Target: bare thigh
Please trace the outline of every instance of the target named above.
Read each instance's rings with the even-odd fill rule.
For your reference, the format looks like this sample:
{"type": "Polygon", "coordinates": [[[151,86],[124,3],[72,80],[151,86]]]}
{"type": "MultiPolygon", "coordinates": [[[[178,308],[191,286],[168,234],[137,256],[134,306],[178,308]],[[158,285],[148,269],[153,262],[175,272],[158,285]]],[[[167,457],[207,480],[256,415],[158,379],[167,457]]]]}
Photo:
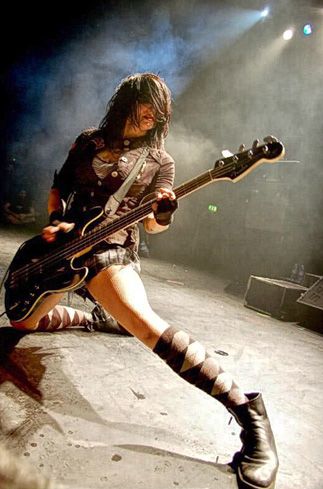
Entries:
{"type": "Polygon", "coordinates": [[[141,279],[136,271],[131,266],[113,265],[107,269],[103,270],[90,281],[87,286],[90,292],[101,305],[121,324],[130,332],[150,348],[154,347],[162,333],[170,326],[153,311],[149,303],[145,289],[141,279]]]}
{"type": "Polygon", "coordinates": [[[11,325],[18,329],[28,330],[32,330],[36,329],[38,323],[42,317],[43,317],[58,304],[64,295],[65,294],[51,294],[43,300],[39,306],[35,310],[28,318],[22,321],[17,322],[11,321],[11,325]]]}

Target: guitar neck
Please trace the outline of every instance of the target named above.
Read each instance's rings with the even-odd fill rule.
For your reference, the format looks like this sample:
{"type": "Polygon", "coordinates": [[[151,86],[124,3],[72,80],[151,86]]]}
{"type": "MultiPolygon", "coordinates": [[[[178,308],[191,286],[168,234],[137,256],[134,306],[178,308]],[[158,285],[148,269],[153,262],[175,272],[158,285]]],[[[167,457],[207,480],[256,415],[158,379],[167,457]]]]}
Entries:
{"type": "MultiPolygon", "coordinates": [[[[255,144],[249,149],[228,157],[216,161],[213,168],[182,184],[174,189],[175,196],[179,200],[214,181],[221,180],[227,180],[235,182],[239,180],[245,176],[264,161],[272,163],[280,159],[285,153],[285,149],[282,143],[271,136],[269,136],[264,140],[266,144],[259,146],[255,144]]],[[[28,275],[33,274],[37,274],[42,267],[51,266],[55,264],[59,264],[62,259],[71,259],[76,256],[98,244],[113,234],[130,226],[148,216],[152,211],[152,204],[156,201],[156,197],[141,204],[136,208],[121,216],[116,216],[112,221],[108,218],[104,219],[92,229],[75,238],[55,251],[44,256],[36,263],[25,265],[15,272],[22,278],[28,275]]],[[[96,217],[102,217],[102,214],[96,217]]]]}
{"type": "MultiPolygon", "coordinates": [[[[178,186],[174,190],[177,199],[179,200],[207,185],[217,180],[224,180],[237,181],[254,168],[264,161],[268,161],[268,158],[263,158],[266,146],[255,148],[251,155],[249,150],[240,153],[238,158],[237,154],[231,157],[216,161],[213,169],[208,170],[194,178],[178,186]]],[[[69,255],[76,254],[87,248],[98,244],[112,234],[126,228],[148,216],[152,211],[152,204],[157,200],[154,198],[121,216],[115,218],[112,222],[107,219],[82,236],[75,239],[67,245],[69,255]]],[[[272,162],[280,157],[283,147],[280,143],[275,143],[277,146],[277,158],[273,157],[272,162]]]]}
{"type": "MultiPolygon", "coordinates": [[[[221,180],[227,180],[235,182],[242,178],[264,161],[269,162],[277,161],[284,153],[284,146],[279,141],[272,141],[260,146],[255,146],[250,149],[220,160],[216,161],[213,168],[182,184],[174,189],[175,196],[179,200],[214,181],[221,180]]],[[[56,251],[45,256],[36,264],[29,267],[28,273],[31,273],[31,267],[36,274],[38,267],[45,266],[50,263],[59,262],[62,258],[71,259],[76,256],[98,244],[111,235],[130,226],[135,223],[143,219],[152,212],[152,204],[157,201],[155,197],[150,200],[141,204],[136,208],[121,216],[116,216],[112,221],[108,218],[102,221],[96,226],[83,234],[72,240],[56,251]]]]}
{"type": "MultiPolygon", "coordinates": [[[[96,245],[109,236],[121,230],[126,228],[148,216],[152,211],[152,204],[157,201],[154,197],[152,199],[140,205],[123,216],[117,217],[112,221],[103,221],[89,232],[73,241],[69,244],[73,249],[73,251],[79,252],[88,247],[96,245]]],[[[212,171],[207,171],[197,177],[175,188],[174,192],[178,200],[192,193],[202,187],[207,185],[213,181],[212,171]]]]}

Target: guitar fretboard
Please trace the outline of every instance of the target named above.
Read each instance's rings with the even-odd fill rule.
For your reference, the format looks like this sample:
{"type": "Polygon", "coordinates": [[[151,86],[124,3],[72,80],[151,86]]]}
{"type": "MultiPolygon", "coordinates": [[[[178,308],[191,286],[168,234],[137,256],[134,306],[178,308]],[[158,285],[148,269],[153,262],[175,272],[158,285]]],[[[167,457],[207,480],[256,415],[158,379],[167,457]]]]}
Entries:
{"type": "MultiPolygon", "coordinates": [[[[92,229],[77,237],[53,252],[47,254],[40,258],[37,262],[23,266],[12,273],[13,280],[25,280],[29,275],[37,274],[46,267],[51,267],[56,265],[64,259],[71,259],[75,256],[83,251],[96,245],[111,235],[143,219],[152,212],[152,204],[157,200],[153,198],[125,214],[117,217],[112,221],[108,218],[102,221],[92,229]]],[[[257,164],[263,161],[275,161],[280,158],[284,151],[282,143],[276,141],[254,148],[250,149],[215,162],[214,169],[207,171],[175,188],[174,191],[178,200],[190,194],[216,180],[227,179],[234,181],[240,178],[257,164]]]]}

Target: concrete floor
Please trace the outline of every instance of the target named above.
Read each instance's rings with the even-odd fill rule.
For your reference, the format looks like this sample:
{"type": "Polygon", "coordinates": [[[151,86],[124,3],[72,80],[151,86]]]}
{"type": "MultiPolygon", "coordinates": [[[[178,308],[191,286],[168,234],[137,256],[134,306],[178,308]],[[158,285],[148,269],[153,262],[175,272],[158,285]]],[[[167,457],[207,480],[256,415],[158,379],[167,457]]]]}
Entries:
{"type": "MultiPolygon", "coordinates": [[[[56,333],[41,333],[22,336],[8,328],[8,320],[3,316],[0,321],[0,342],[2,354],[0,368],[0,441],[5,442],[11,451],[43,473],[72,488],[108,489],[216,489],[236,488],[235,476],[227,464],[240,446],[238,427],[222,405],[182,380],[157,357],[134,338],[87,332],[77,329],[56,333]]],[[[279,321],[243,306],[243,297],[230,295],[225,290],[228,283],[213,275],[150,258],[142,260],[142,274],[151,303],[157,312],[174,326],[185,329],[219,358],[224,369],[230,371],[246,392],[262,390],[275,435],[280,459],[280,467],[276,489],[323,489],[322,455],[323,451],[322,407],[323,403],[323,335],[295,324],[279,321]]],[[[3,271],[17,247],[26,237],[14,231],[1,230],[0,265],[3,271]]],[[[72,305],[90,310],[92,306],[73,295],[72,305]]]]}

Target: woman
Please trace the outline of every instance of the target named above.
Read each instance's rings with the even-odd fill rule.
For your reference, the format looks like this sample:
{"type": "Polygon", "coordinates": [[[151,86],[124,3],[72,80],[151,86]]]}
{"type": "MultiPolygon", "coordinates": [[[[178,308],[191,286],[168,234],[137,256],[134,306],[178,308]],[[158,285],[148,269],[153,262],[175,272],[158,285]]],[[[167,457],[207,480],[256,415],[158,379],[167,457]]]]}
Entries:
{"type": "MultiPolygon", "coordinates": [[[[145,230],[150,234],[167,230],[177,206],[176,199],[172,189],[174,178],[174,161],[164,149],[164,140],[168,131],[171,112],[171,97],[169,89],[161,78],[151,73],[131,75],[124,79],[117,88],[108,105],[106,114],[98,128],[85,131],[76,140],[62,169],[56,174],[49,198],[50,225],[43,229],[43,239],[49,243],[56,239],[57,233],[68,232],[81,220],[87,210],[98,205],[104,208],[109,196],[116,191],[137,161],[143,149],[148,147],[149,151],[139,174],[115,214],[119,216],[136,207],[144,196],[154,191],[158,202],[152,205],[152,212],[143,222],[145,230]],[[65,202],[64,212],[61,202],[65,202]]],[[[274,439],[261,395],[256,393],[245,395],[228,373],[224,372],[215,358],[211,357],[201,344],[189,337],[187,333],[171,327],[151,309],[139,273],[139,262],[137,253],[139,241],[138,228],[136,224],[114,234],[91,250],[83,260],[90,271],[86,279],[86,288],[99,304],[106,310],[130,333],[135,336],[164,360],[175,372],[219,401],[230,411],[242,428],[243,446],[239,456],[235,458],[238,479],[241,487],[269,489],[274,488],[278,462],[274,439]]],[[[29,330],[52,330],[79,323],[85,324],[88,319],[84,313],[59,306],[61,294],[53,294],[44,300],[27,319],[12,324],[16,327],[29,330]]]]}

